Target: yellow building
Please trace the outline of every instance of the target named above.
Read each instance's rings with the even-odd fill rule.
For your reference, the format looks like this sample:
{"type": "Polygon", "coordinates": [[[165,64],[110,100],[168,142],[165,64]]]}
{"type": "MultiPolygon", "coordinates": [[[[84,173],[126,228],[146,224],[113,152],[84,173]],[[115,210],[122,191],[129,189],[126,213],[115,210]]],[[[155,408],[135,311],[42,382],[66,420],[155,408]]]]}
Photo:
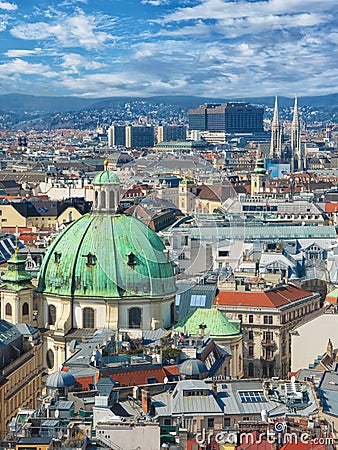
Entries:
{"type": "Polygon", "coordinates": [[[88,212],[88,208],[82,211],[77,206],[68,204],[65,202],[54,202],[47,200],[41,201],[23,201],[0,205],[0,225],[5,228],[35,228],[53,229],[65,222],[70,222],[80,217],[84,212],[88,212]]]}
{"type": "Polygon", "coordinates": [[[10,421],[16,414],[20,408],[28,408],[35,409],[38,405],[38,398],[41,393],[42,387],[43,356],[42,345],[39,341],[32,343],[25,341],[23,335],[16,326],[0,318],[0,422],[0,439],[4,439],[9,431],[8,426],[10,421]]]}

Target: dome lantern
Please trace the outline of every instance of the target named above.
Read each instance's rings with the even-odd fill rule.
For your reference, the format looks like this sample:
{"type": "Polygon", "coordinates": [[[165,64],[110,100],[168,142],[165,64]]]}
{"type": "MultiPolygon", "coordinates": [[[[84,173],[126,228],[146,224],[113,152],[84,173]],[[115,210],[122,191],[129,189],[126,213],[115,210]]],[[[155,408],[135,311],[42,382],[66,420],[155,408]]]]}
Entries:
{"type": "Polygon", "coordinates": [[[116,174],[108,169],[107,161],[104,161],[105,170],[96,175],[93,180],[93,185],[95,190],[93,206],[93,213],[99,213],[108,214],[115,213],[120,201],[120,195],[119,191],[120,187],[120,183],[119,179],[116,174]]]}

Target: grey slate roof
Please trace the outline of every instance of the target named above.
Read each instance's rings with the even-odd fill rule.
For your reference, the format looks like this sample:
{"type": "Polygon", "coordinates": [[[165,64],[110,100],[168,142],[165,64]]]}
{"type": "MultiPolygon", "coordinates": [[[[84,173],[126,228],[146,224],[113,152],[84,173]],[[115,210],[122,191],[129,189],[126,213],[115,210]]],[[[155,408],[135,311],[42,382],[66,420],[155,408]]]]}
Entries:
{"type": "Polygon", "coordinates": [[[152,402],[155,409],[155,416],[168,416],[186,414],[200,415],[217,414],[223,414],[221,409],[213,395],[209,385],[200,380],[184,380],[178,382],[173,392],[165,392],[152,397],[152,402]],[[206,395],[198,395],[184,396],[185,391],[195,392],[203,390],[206,395]]]}

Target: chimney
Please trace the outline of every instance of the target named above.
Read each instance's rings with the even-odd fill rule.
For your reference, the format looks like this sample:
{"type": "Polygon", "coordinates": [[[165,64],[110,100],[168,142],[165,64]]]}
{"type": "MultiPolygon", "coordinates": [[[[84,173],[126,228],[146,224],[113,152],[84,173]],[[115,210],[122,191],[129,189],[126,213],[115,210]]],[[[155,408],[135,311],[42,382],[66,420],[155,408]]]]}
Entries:
{"type": "Polygon", "coordinates": [[[149,415],[151,402],[150,395],[148,391],[144,389],[141,389],[142,404],[142,408],[146,415],[149,415]]]}
{"type": "Polygon", "coordinates": [[[211,386],[211,388],[214,398],[217,399],[217,393],[218,395],[217,386],[216,382],[213,382],[211,386]]]}
{"type": "Polygon", "coordinates": [[[330,357],[333,357],[333,345],[331,339],[329,339],[327,347],[327,352],[330,357]]]}

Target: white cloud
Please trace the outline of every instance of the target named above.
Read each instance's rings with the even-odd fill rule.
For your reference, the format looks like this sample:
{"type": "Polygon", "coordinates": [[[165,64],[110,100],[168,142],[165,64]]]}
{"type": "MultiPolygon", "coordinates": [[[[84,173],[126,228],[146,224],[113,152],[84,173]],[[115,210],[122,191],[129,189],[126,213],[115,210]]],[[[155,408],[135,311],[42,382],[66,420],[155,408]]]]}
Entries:
{"type": "Polygon", "coordinates": [[[0,75],[5,76],[10,76],[35,75],[41,75],[42,77],[51,78],[57,76],[57,72],[53,71],[48,65],[41,64],[39,63],[35,64],[31,64],[19,58],[18,58],[8,62],[0,65],[0,75]]]}
{"type": "Polygon", "coordinates": [[[142,4],[149,4],[153,6],[159,6],[166,5],[168,4],[168,0],[142,0],[141,3],[142,4]]]}
{"type": "Polygon", "coordinates": [[[82,47],[88,50],[100,49],[108,42],[115,38],[110,34],[102,31],[98,31],[98,26],[96,17],[79,12],[72,16],[65,16],[55,17],[50,23],[44,22],[27,23],[18,25],[11,29],[11,33],[14,37],[26,40],[44,40],[50,38],[56,38],[63,47],[82,47]]]}
{"type": "Polygon", "coordinates": [[[69,70],[72,73],[80,73],[80,69],[90,70],[94,70],[101,69],[107,67],[107,64],[102,63],[90,60],[81,55],[77,54],[67,54],[63,56],[63,62],[59,65],[62,67],[69,70]]]}
{"type": "Polygon", "coordinates": [[[14,11],[18,9],[18,8],[16,4],[2,1],[0,1],[0,9],[1,9],[9,11],[14,11]]]}
{"type": "Polygon", "coordinates": [[[5,52],[4,55],[10,58],[18,58],[30,56],[34,56],[39,54],[40,52],[41,54],[41,48],[36,48],[31,50],[25,49],[12,49],[5,52]]]}

